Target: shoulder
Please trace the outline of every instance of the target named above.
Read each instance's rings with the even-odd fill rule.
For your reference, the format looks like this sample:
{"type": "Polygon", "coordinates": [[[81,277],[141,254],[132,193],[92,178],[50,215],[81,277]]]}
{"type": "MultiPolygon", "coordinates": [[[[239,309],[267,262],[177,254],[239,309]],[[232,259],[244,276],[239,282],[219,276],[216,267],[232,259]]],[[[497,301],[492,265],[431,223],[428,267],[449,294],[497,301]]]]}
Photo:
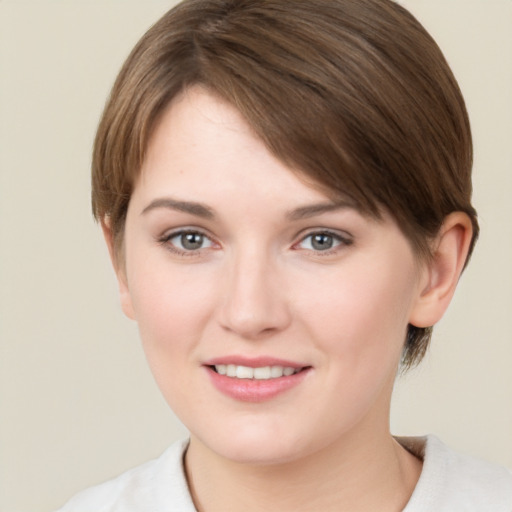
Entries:
{"type": "Polygon", "coordinates": [[[439,512],[451,512],[455,510],[463,510],[469,512],[512,512],[512,473],[506,468],[455,452],[444,445],[440,440],[433,436],[428,436],[424,438],[399,438],[398,441],[407,449],[419,457],[423,459],[423,470],[415,490],[404,512],[419,512],[435,510],[439,512]]]}
{"type": "Polygon", "coordinates": [[[181,441],[175,443],[163,453],[161,457],[130,470],[111,480],[83,491],[76,495],[57,512],[89,512],[93,510],[97,512],[134,512],[146,510],[157,510],[161,512],[168,512],[179,510],[184,512],[195,511],[188,489],[183,467],[183,456],[188,445],[188,441],[181,441]]]}

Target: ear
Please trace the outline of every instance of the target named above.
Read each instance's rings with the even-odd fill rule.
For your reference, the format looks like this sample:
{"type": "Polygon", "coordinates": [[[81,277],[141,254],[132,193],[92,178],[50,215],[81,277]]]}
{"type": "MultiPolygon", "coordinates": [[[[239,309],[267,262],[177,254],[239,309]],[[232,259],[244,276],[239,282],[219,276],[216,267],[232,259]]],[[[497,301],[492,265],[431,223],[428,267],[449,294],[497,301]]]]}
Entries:
{"type": "Polygon", "coordinates": [[[127,317],[134,320],[135,319],[135,315],[133,307],[126,274],[126,268],[123,254],[121,254],[120,248],[116,248],[113,234],[108,217],[106,217],[101,220],[101,226],[104,238],[107,245],[111,261],[117,278],[119,290],[121,306],[124,313],[127,317]]]}
{"type": "Polygon", "coordinates": [[[410,316],[409,323],[417,327],[431,327],[440,320],[448,307],[452,298],[467,258],[473,232],[471,220],[468,215],[462,212],[454,212],[446,217],[433,244],[433,259],[423,266],[418,296],[410,316]]]}

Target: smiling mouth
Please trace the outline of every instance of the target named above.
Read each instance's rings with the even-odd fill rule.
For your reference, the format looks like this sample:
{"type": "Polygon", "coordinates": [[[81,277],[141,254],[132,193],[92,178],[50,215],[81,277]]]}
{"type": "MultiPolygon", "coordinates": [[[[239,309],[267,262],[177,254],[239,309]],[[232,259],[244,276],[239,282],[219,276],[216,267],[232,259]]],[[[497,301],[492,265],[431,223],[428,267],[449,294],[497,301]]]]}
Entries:
{"type": "Polygon", "coordinates": [[[244,357],[236,357],[239,361],[234,361],[235,357],[228,357],[227,358],[210,361],[205,365],[212,383],[217,390],[231,399],[242,402],[260,403],[272,399],[301,385],[313,368],[312,366],[303,366],[286,361],[276,360],[272,358],[256,358],[244,361],[244,357]],[[246,364],[234,364],[238,362],[246,364]]]}
{"type": "Polygon", "coordinates": [[[251,367],[231,364],[219,364],[210,366],[210,368],[218,374],[237,379],[269,380],[284,377],[288,377],[298,373],[306,369],[307,368],[296,368],[276,365],[276,366],[251,367]]]}

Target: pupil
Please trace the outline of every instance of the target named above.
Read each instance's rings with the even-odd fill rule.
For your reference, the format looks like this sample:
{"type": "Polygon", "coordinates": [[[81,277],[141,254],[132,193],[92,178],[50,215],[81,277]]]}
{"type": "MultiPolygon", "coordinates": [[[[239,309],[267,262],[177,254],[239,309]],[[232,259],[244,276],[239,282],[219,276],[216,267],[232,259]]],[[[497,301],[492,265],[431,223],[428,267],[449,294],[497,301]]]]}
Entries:
{"type": "Polygon", "coordinates": [[[333,244],[333,240],[332,236],[324,234],[318,234],[313,236],[312,241],[312,247],[317,250],[326,250],[332,248],[333,244]]]}
{"type": "Polygon", "coordinates": [[[185,249],[192,250],[198,249],[202,247],[203,241],[203,235],[196,233],[187,233],[182,235],[181,240],[182,245],[185,249]]]}

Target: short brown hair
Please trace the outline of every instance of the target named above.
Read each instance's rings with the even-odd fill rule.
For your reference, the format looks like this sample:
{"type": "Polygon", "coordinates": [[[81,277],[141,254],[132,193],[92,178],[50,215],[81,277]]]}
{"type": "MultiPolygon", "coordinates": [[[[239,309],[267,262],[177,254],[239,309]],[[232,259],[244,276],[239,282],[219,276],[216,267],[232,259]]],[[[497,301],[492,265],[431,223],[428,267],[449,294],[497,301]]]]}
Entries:
{"type": "MultiPolygon", "coordinates": [[[[392,0],[185,0],[162,17],[140,40],[122,67],[102,116],[95,141],[92,170],[92,205],[96,219],[108,218],[117,248],[121,246],[127,209],[156,118],[175,96],[191,85],[200,84],[237,108],[273,154],[332,194],[349,195],[364,212],[379,219],[382,211],[390,212],[419,256],[429,258],[429,242],[437,233],[445,217],[454,210],[469,214],[474,228],[470,253],[479,232],[475,211],[471,204],[472,143],[468,117],[459,87],[437,44],[410,13],[392,0]]],[[[406,368],[420,361],[427,347],[432,330],[409,326],[403,361],[406,368]]]]}

